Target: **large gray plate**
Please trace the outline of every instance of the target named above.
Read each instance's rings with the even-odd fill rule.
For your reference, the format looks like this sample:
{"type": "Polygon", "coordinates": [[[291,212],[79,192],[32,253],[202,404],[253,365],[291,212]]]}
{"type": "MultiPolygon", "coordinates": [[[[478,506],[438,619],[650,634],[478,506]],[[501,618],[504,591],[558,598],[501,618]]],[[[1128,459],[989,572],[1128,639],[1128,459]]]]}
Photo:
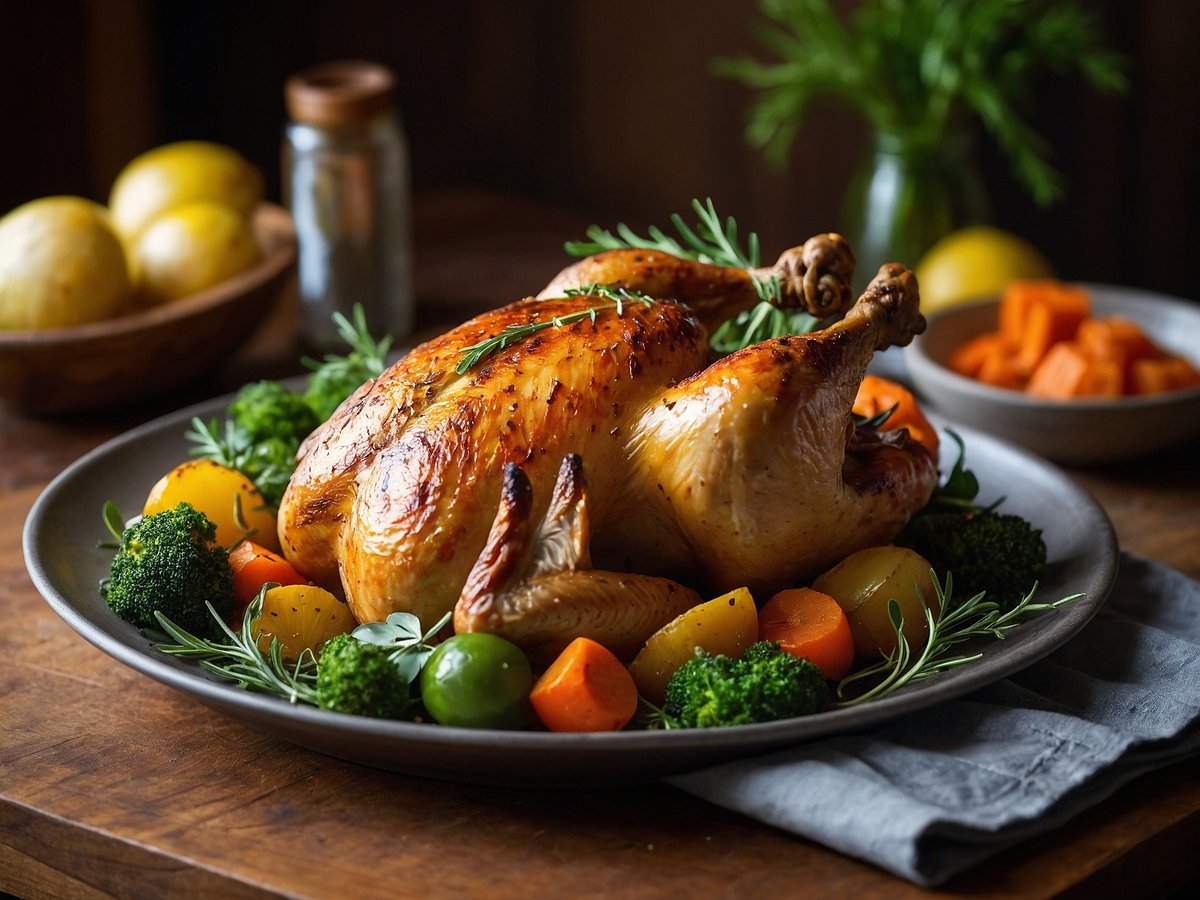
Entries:
{"type": "Polygon", "coordinates": [[[1027,623],[1004,640],[986,645],[984,658],[922,682],[883,700],[797,719],[726,729],[563,735],[538,732],[483,731],[354,717],[303,707],[245,691],[210,677],[195,665],[157,653],[143,635],[110,613],[98,592],[98,580],[106,574],[111,552],[95,547],[105,534],[100,513],[104,500],[114,500],[126,514],[139,509],[152,482],[189,455],[184,433],[192,415],[219,416],[226,401],[216,400],[166,416],[112,440],[74,463],[48,486],[31,511],[24,532],[25,557],[33,581],[54,610],[85,639],[123,663],[231,717],[317,751],[379,768],[460,781],[556,786],[648,779],[881,723],[969,692],[1031,664],[1065,642],[1089,621],[1106,598],[1116,573],[1117,541],[1107,517],[1094,500],[1059,471],[1038,458],[981,433],[959,428],[968,446],[968,462],[983,484],[983,500],[1006,496],[1005,510],[1022,514],[1043,528],[1051,563],[1039,595],[1044,600],[1084,591],[1086,597],[1027,623]]]}

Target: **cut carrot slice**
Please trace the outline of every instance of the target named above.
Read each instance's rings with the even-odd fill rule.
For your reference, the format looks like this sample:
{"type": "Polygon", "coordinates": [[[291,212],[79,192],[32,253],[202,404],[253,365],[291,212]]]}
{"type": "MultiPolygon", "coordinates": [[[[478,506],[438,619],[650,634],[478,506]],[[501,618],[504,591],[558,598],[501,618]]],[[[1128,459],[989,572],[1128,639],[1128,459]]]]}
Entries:
{"type": "Polygon", "coordinates": [[[860,385],[853,407],[853,413],[870,418],[895,407],[883,426],[883,430],[907,428],[911,437],[923,445],[936,461],[938,452],[939,440],[936,431],[920,409],[913,394],[898,383],[873,375],[866,375],[860,385]]]}
{"type": "Polygon", "coordinates": [[[1080,396],[1084,391],[1089,378],[1090,362],[1076,344],[1061,342],[1052,347],[1031,375],[1026,391],[1031,395],[1048,399],[1068,399],[1080,396]]]}
{"type": "Polygon", "coordinates": [[[229,562],[234,574],[233,589],[235,600],[243,607],[249,604],[257,595],[265,583],[274,582],[284,585],[301,585],[309,583],[296,569],[281,556],[247,539],[241,543],[229,553],[229,562]]]}
{"type": "Polygon", "coordinates": [[[633,718],[638,706],[638,691],[632,675],[613,653],[595,641],[585,637],[579,637],[571,642],[538,680],[530,694],[530,702],[535,712],[548,729],[557,732],[592,732],[621,730],[633,718]]]}
{"type": "Polygon", "coordinates": [[[809,588],[796,588],[782,591],[773,596],[759,612],[759,638],[777,642],[783,650],[795,656],[808,659],[819,668],[827,679],[838,680],[848,673],[853,663],[855,654],[854,639],[845,612],[832,596],[809,588]]]}
{"type": "Polygon", "coordinates": [[[951,370],[967,377],[978,377],[989,356],[1005,345],[999,332],[993,331],[976,336],[955,349],[948,358],[948,365],[951,370]]]}

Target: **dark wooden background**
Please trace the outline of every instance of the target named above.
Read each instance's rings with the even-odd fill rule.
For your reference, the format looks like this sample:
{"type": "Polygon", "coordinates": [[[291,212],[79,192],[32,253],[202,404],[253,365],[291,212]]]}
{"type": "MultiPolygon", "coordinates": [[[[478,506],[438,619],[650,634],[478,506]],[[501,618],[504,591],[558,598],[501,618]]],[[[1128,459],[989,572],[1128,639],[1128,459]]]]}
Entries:
{"type": "MultiPolygon", "coordinates": [[[[417,191],[467,184],[513,192],[534,201],[582,213],[606,225],[662,223],[696,197],[713,196],[719,209],[758,231],[769,254],[820,230],[839,229],[841,197],[865,144],[863,128],[854,114],[833,104],[817,105],[785,171],[772,171],[741,136],[748,91],[711,75],[708,64],[716,56],[762,51],[749,31],[755,0],[700,3],[689,0],[444,0],[428,3],[382,0],[209,2],[134,0],[0,0],[0,211],[50,193],[76,193],[104,201],[113,176],[132,155],[161,142],[199,136],[238,147],[266,172],[269,194],[278,199],[278,147],[283,118],[282,83],[291,71],[338,57],[364,57],[387,63],[398,72],[417,191]]],[[[1122,99],[1099,98],[1077,80],[1048,77],[1039,86],[1034,122],[1055,148],[1055,162],[1069,177],[1068,201],[1048,211],[1038,209],[1016,188],[996,150],[985,144],[981,159],[1000,225],[1025,234],[1044,247],[1064,277],[1131,284],[1198,299],[1190,263],[1200,242],[1200,5],[1189,0],[1093,0],[1112,42],[1131,58],[1132,90],[1122,99]]]]}

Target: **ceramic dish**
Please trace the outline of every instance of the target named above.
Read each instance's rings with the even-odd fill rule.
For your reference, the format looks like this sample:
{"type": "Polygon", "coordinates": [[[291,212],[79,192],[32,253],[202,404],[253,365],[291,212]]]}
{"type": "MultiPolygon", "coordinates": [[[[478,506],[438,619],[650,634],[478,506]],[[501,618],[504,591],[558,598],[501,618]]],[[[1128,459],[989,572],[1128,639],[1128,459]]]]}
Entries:
{"type": "Polygon", "coordinates": [[[458,781],[549,786],[573,786],[653,778],[878,724],[966,693],[1031,664],[1065,642],[1090,620],[1107,596],[1115,576],[1118,550],[1110,522],[1094,500],[1056,469],[1010,445],[963,428],[969,463],[984,485],[984,501],[1007,493],[1004,509],[1022,514],[1043,528],[1051,562],[1040,596],[1048,600],[1083,591],[1086,596],[1025,624],[1003,641],[984,644],[984,658],[921,682],[882,700],[792,720],[733,728],[566,735],[529,731],[475,730],[355,717],[290,705],[283,700],[250,693],[206,675],[198,666],[156,652],[142,634],[113,615],[99,595],[96,583],[106,574],[112,551],[96,548],[105,535],[99,510],[111,498],[126,512],[137,510],[156,477],[187,457],[186,426],[192,415],[219,416],[224,401],[211,401],[157,420],[105,444],[73,464],[49,485],[32,508],[24,532],[25,559],[34,582],[53,609],[80,635],[121,662],[237,720],[318,751],[371,766],[458,781]]]}
{"type": "Polygon", "coordinates": [[[296,257],[296,240],[289,213],[280,207],[264,203],[256,210],[252,224],[264,257],[256,266],[216,286],[165,305],[113,319],[57,329],[36,331],[0,331],[0,399],[17,409],[34,414],[58,414],[128,407],[154,398],[167,396],[197,379],[242,346],[269,313],[288,282],[296,257]]]}
{"type": "MultiPolygon", "coordinates": [[[[1053,401],[1030,397],[1018,391],[994,387],[954,373],[945,364],[954,349],[973,337],[997,327],[998,299],[991,299],[929,315],[927,329],[905,351],[905,363],[915,389],[928,406],[951,418],[998,435],[1056,462],[1075,464],[1101,463],[1133,458],[1174,446],[1200,436],[1200,387],[1156,395],[1094,400],[1053,401]]],[[[1118,314],[1135,320],[1159,346],[1200,366],[1200,304],[1127,288],[1088,284],[1094,313],[1101,316],[1118,314]]]]}

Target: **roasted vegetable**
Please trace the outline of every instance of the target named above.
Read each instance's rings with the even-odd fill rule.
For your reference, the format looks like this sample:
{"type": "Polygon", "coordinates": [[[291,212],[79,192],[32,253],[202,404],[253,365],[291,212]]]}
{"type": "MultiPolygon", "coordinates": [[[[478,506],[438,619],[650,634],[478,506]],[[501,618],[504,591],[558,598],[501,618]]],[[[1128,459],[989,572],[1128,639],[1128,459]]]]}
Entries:
{"type": "MultiPolygon", "coordinates": [[[[157,610],[180,626],[197,635],[214,636],[220,628],[205,604],[211,604],[217,615],[228,618],[234,612],[233,575],[226,551],[216,543],[216,526],[205,514],[186,503],[146,516],[119,532],[119,546],[111,564],[109,577],[101,588],[108,606],[121,618],[140,628],[156,627],[158,623],[154,615],[157,610]]],[[[116,535],[114,520],[120,520],[111,506],[106,508],[106,520],[116,535]]]]}
{"type": "Polygon", "coordinates": [[[812,663],[784,652],[779,645],[769,641],[759,641],[749,647],[740,659],[701,652],[678,669],[667,686],[664,708],[665,722],[682,727],[719,727],[764,722],[810,714],[822,709],[827,699],[827,687],[821,671],[812,663]]]}

